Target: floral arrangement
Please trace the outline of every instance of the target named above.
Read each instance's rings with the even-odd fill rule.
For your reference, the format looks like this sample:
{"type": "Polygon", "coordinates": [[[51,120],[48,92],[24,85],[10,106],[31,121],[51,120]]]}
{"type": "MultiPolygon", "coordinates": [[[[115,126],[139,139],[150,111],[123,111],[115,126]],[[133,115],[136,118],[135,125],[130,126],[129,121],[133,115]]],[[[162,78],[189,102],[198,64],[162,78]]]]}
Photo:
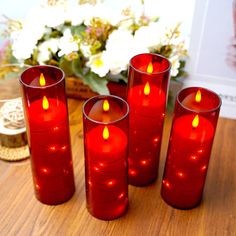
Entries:
{"type": "Polygon", "coordinates": [[[18,21],[10,19],[6,17],[7,28],[6,32],[10,42],[8,46],[9,61],[33,65],[42,64],[47,64],[59,66],[65,71],[66,75],[73,75],[78,77],[94,91],[100,94],[108,94],[109,92],[106,86],[109,80],[118,81],[122,80],[127,82],[127,71],[130,58],[138,53],[151,52],[160,54],[168,58],[172,64],[171,78],[176,79],[185,74],[184,67],[187,53],[184,42],[180,36],[180,25],[178,24],[173,27],[168,27],[161,23],[158,17],[152,18],[145,15],[143,2],[135,1],[135,8],[127,7],[122,9],[116,8],[111,8],[106,2],[102,2],[94,4],[86,3],[78,3],[72,7],[68,7],[68,2],[65,0],[49,0],[47,4],[42,6],[37,7],[31,11],[24,21],[18,21]]]}

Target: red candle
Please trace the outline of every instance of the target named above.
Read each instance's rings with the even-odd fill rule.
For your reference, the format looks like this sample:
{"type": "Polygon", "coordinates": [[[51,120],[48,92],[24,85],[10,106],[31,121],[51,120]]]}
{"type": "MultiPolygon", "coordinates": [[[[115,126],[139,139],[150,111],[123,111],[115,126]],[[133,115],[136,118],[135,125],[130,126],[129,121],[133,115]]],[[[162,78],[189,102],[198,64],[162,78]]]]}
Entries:
{"type": "Polygon", "coordinates": [[[201,88],[188,88],[179,92],[177,99],[169,146],[165,168],[161,192],[163,199],[169,204],[177,208],[186,209],[194,207],[200,203],[205,182],[215,131],[217,121],[220,107],[220,98],[214,93],[208,90],[201,88]]]}
{"type": "Polygon", "coordinates": [[[83,111],[84,117],[84,129],[85,151],[86,194],[88,211],[97,218],[105,220],[111,220],[119,217],[126,212],[128,204],[127,157],[128,140],[127,135],[128,123],[127,119],[128,111],[128,104],[123,100],[114,96],[97,96],[87,101],[84,105],[83,111]]]}
{"type": "Polygon", "coordinates": [[[130,63],[129,78],[128,101],[130,108],[130,128],[129,159],[128,157],[129,165],[129,183],[137,186],[141,186],[149,184],[157,178],[161,143],[164,117],[165,113],[166,99],[167,88],[170,69],[170,64],[166,58],[153,54],[140,54],[131,59],[130,63]]]}
{"type": "Polygon", "coordinates": [[[25,111],[27,122],[27,128],[31,158],[32,171],[36,196],[42,203],[53,205],[62,203],[71,198],[75,190],[71,152],[70,141],[67,106],[65,98],[64,75],[62,71],[56,67],[42,66],[34,67],[27,70],[22,74],[21,79],[23,94],[25,111]],[[44,79],[44,74],[47,75],[44,79]]]}

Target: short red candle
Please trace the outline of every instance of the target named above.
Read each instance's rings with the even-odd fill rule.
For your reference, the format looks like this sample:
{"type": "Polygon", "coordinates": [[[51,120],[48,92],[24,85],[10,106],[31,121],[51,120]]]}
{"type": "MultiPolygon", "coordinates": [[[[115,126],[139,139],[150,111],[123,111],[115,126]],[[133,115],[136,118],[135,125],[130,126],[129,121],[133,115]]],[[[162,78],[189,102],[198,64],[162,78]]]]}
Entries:
{"type": "Polygon", "coordinates": [[[221,101],[218,95],[211,91],[203,88],[192,87],[181,90],[177,96],[175,107],[175,113],[173,121],[167,157],[161,191],[162,198],[169,204],[174,207],[182,209],[188,209],[197,206],[201,201],[206,177],[211,151],[214,137],[221,104],[221,101]]]}
{"type": "Polygon", "coordinates": [[[67,103],[65,95],[65,88],[64,73],[58,68],[51,66],[36,66],[28,69],[23,72],[20,79],[23,97],[23,101],[27,125],[27,131],[29,142],[33,178],[36,196],[39,201],[46,204],[53,205],[62,203],[71,198],[75,190],[73,169],[71,153],[70,139],[68,117],[67,103]]]}
{"type": "Polygon", "coordinates": [[[126,212],[128,204],[128,170],[127,163],[128,141],[127,135],[128,131],[128,115],[129,111],[128,104],[121,98],[114,96],[97,96],[88,100],[83,106],[84,128],[85,166],[87,209],[94,217],[105,220],[111,220],[120,217],[126,212]]]}
{"type": "Polygon", "coordinates": [[[145,54],[137,55],[131,59],[129,68],[128,89],[128,94],[127,98],[130,108],[130,116],[129,120],[130,128],[130,132],[129,139],[130,137],[129,155],[128,159],[129,163],[129,183],[136,186],[142,186],[147,185],[156,180],[158,173],[159,162],[162,134],[166,103],[168,83],[170,72],[170,62],[165,58],[155,54],[150,54],[145,54]]]}

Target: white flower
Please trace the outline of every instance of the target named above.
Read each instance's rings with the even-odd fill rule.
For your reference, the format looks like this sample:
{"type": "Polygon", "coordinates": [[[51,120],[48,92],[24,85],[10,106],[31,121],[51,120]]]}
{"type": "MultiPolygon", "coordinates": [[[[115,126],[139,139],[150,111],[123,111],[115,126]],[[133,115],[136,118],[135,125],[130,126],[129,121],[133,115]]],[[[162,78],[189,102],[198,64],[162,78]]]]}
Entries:
{"type": "Polygon", "coordinates": [[[37,46],[36,46],[38,39],[36,38],[32,35],[29,33],[31,32],[26,29],[22,29],[22,30],[15,32],[12,33],[11,36],[13,40],[12,47],[13,54],[16,59],[21,61],[26,59],[30,58],[33,53],[33,50],[36,49],[37,46]]]}
{"type": "Polygon", "coordinates": [[[124,20],[119,23],[119,29],[127,30],[131,30],[131,26],[134,24],[133,19],[129,18],[125,18],[124,20]]]}
{"type": "Polygon", "coordinates": [[[90,51],[91,46],[86,44],[82,42],[81,41],[80,47],[81,53],[82,51],[83,56],[89,58],[92,54],[91,53],[91,49],[90,51]]]}
{"type": "Polygon", "coordinates": [[[44,12],[44,8],[40,7],[34,7],[34,9],[33,7],[27,16],[26,15],[25,22],[23,22],[23,28],[27,28],[32,30],[37,34],[33,36],[36,37],[39,39],[40,39],[44,32],[46,24],[47,19],[45,19],[44,12]],[[38,35],[37,33],[38,31],[38,35]]]}
{"type": "Polygon", "coordinates": [[[93,18],[94,17],[97,17],[103,20],[108,22],[112,25],[117,25],[124,17],[123,15],[122,17],[121,11],[120,11],[115,8],[110,6],[106,3],[102,3],[95,5],[93,18]]]}
{"type": "Polygon", "coordinates": [[[19,30],[12,33],[11,36],[13,40],[12,46],[13,54],[16,58],[17,59],[22,61],[23,60],[30,58],[33,53],[33,50],[37,48],[37,44],[39,39],[42,38],[42,37],[45,32],[45,25],[43,16],[39,13],[41,8],[34,8],[26,18],[24,22],[22,22],[22,29],[19,30]]]}
{"type": "Polygon", "coordinates": [[[72,61],[80,57],[81,65],[85,67],[83,71],[89,71],[95,73],[101,77],[106,76],[109,72],[114,75],[118,75],[123,71],[127,70],[130,59],[134,56],[141,53],[147,53],[151,51],[158,51],[163,46],[169,46],[171,49],[170,61],[172,64],[171,76],[177,76],[179,71],[180,62],[186,56],[186,52],[183,41],[179,38],[180,32],[178,26],[169,28],[169,25],[162,21],[154,22],[144,14],[143,6],[140,1],[126,0],[127,1],[105,0],[97,0],[97,5],[86,4],[78,5],[78,1],[74,1],[75,5],[71,8],[66,8],[66,4],[70,1],[63,0],[55,1],[56,5],[42,5],[33,9],[22,24],[22,28],[17,28],[15,32],[11,33],[12,43],[12,53],[19,62],[23,62],[27,59],[36,59],[39,64],[47,63],[52,58],[59,59],[65,55],[68,60],[72,61]],[[103,29],[103,25],[109,39],[102,39],[99,34],[103,29]],[[92,55],[91,48],[98,51],[96,55],[92,55]],[[106,24],[112,25],[111,30],[107,30],[106,24]],[[140,26],[146,22],[150,24],[147,26],[140,26]],[[85,35],[84,42],[81,38],[80,35],[85,35]],[[102,20],[92,20],[94,18],[99,18],[102,20]],[[141,27],[135,31],[136,27],[133,26],[141,27]],[[98,27],[96,33],[94,27],[98,27]],[[104,46],[104,40],[106,41],[104,46]]]}
{"type": "Polygon", "coordinates": [[[170,58],[169,57],[169,61],[170,61],[172,66],[171,67],[171,76],[175,77],[178,73],[179,72],[178,68],[179,70],[180,64],[179,59],[177,55],[174,56],[170,58]]]}
{"type": "Polygon", "coordinates": [[[110,35],[108,39],[106,47],[106,51],[104,53],[108,59],[109,63],[110,72],[113,74],[118,74],[122,71],[127,69],[128,67],[129,60],[135,55],[139,53],[146,52],[147,52],[147,49],[142,46],[142,44],[138,45],[135,43],[134,38],[131,32],[126,30],[120,29],[113,31],[110,35]]]}
{"type": "Polygon", "coordinates": [[[121,13],[125,11],[127,14],[125,14],[129,17],[137,18],[138,19],[143,13],[143,9],[144,11],[141,1],[128,0],[124,1],[110,0],[106,0],[108,1],[104,1],[104,5],[105,4],[112,9],[116,10],[116,11],[121,13]]]}
{"type": "Polygon", "coordinates": [[[66,9],[61,5],[54,6],[44,5],[40,5],[42,6],[37,6],[31,9],[31,10],[27,16],[26,17],[26,23],[29,24],[34,25],[34,27],[38,27],[43,26],[43,27],[47,26],[50,27],[55,28],[60,25],[63,24],[66,19],[66,9]]]}
{"type": "Polygon", "coordinates": [[[44,7],[42,13],[41,17],[45,23],[46,26],[54,28],[64,23],[64,22],[66,18],[66,12],[64,8],[65,7],[59,6],[46,6],[48,7],[44,7]]]}
{"type": "Polygon", "coordinates": [[[78,45],[79,41],[79,39],[75,40],[72,34],[70,29],[66,29],[64,32],[62,37],[60,38],[58,46],[60,50],[58,53],[58,56],[61,57],[64,55],[67,55],[75,51],[78,51],[79,47],[78,45]]]}
{"type": "Polygon", "coordinates": [[[90,4],[83,4],[81,5],[75,6],[70,9],[69,10],[67,13],[67,20],[70,21],[73,26],[79,25],[83,23],[84,22],[90,22],[94,15],[94,6],[90,4]]]}
{"type": "Polygon", "coordinates": [[[49,60],[51,59],[52,55],[56,53],[58,49],[58,45],[59,41],[58,39],[53,39],[53,38],[46,41],[45,41],[38,46],[39,53],[38,54],[38,60],[39,64],[43,64],[49,60]]]}
{"type": "Polygon", "coordinates": [[[89,61],[86,64],[86,66],[90,67],[92,72],[93,72],[97,74],[101,77],[105,76],[109,71],[109,65],[107,59],[107,58],[104,53],[100,53],[95,55],[94,55],[90,57],[89,61]]]}
{"type": "Polygon", "coordinates": [[[125,1],[127,5],[130,9],[131,10],[131,14],[136,18],[134,19],[139,19],[141,15],[143,15],[144,10],[144,6],[142,5],[142,1],[135,1],[131,0],[127,0],[125,1]]]}
{"type": "Polygon", "coordinates": [[[150,26],[143,26],[138,29],[135,33],[135,34],[134,38],[137,44],[141,44],[145,47],[149,49],[149,50],[156,47],[162,43],[165,37],[165,28],[160,25],[156,23],[152,23],[148,25],[150,26]]]}

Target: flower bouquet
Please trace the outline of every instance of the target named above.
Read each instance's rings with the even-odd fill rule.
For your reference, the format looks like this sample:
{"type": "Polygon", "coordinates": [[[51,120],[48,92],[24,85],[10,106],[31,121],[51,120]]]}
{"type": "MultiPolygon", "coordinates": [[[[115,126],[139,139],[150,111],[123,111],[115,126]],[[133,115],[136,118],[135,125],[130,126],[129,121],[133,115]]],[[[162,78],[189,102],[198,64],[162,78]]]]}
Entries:
{"type": "Polygon", "coordinates": [[[143,2],[139,1],[135,1],[135,7],[131,7],[127,6],[124,8],[119,7],[111,8],[107,1],[94,4],[88,3],[77,3],[70,7],[68,2],[64,0],[49,0],[47,4],[34,8],[23,21],[12,20],[6,17],[7,30],[5,32],[10,40],[8,47],[8,62],[15,62],[33,65],[44,64],[56,65],[63,69],[67,76],[74,76],[78,78],[92,90],[97,93],[102,94],[110,94],[107,85],[108,81],[113,81],[118,82],[122,81],[127,82],[127,71],[130,58],[137,54],[147,52],[159,53],[169,59],[172,64],[171,78],[176,79],[185,74],[184,68],[187,52],[185,48],[185,43],[181,38],[179,23],[173,27],[165,26],[157,17],[153,18],[146,16],[143,2]]]}

